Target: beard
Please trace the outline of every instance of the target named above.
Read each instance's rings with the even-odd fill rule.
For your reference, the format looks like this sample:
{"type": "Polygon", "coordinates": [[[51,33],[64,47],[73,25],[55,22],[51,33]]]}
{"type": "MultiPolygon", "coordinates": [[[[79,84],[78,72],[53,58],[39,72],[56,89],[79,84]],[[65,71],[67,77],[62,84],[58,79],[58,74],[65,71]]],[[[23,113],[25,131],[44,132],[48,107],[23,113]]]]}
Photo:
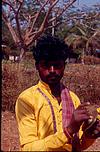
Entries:
{"type": "Polygon", "coordinates": [[[47,75],[46,79],[46,83],[49,84],[55,84],[59,83],[62,77],[62,75],[54,74],[51,74],[47,75]]]}

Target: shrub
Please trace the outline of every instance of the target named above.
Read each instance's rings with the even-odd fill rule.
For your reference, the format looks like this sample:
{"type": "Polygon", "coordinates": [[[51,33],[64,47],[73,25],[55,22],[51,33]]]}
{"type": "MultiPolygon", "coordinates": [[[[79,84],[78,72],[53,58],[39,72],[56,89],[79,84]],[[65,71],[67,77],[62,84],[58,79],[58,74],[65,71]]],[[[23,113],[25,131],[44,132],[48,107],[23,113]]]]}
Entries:
{"type": "Polygon", "coordinates": [[[34,67],[29,69],[28,65],[27,64],[25,65],[18,63],[11,63],[7,62],[2,64],[2,110],[9,110],[13,112],[14,112],[16,99],[17,99],[19,94],[25,89],[35,84],[38,80],[38,75],[35,69],[34,68],[34,67]]]}
{"type": "MultiPolygon", "coordinates": [[[[27,64],[30,62],[26,61],[25,60],[25,64],[23,63],[11,63],[7,61],[2,63],[2,110],[8,110],[14,112],[16,99],[17,99],[20,93],[27,88],[31,86],[36,84],[39,78],[38,74],[34,66],[34,62],[30,63],[32,64],[27,64]]],[[[65,85],[68,86],[69,89],[73,91],[78,95],[82,102],[84,102],[88,101],[100,104],[100,65],[91,65],[73,64],[67,64],[66,67],[64,76],[62,80],[65,85]]]]}
{"type": "Polygon", "coordinates": [[[72,65],[70,64],[66,66],[65,74],[63,80],[65,82],[63,83],[67,85],[69,89],[73,91],[78,95],[81,100],[81,102],[85,102],[90,101],[88,102],[100,104],[100,65],[86,65],[78,64],[74,64],[72,65]]]}
{"type": "Polygon", "coordinates": [[[84,63],[90,65],[100,64],[100,58],[92,56],[91,56],[87,55],[89,56],[84,56],[84,63]]]}

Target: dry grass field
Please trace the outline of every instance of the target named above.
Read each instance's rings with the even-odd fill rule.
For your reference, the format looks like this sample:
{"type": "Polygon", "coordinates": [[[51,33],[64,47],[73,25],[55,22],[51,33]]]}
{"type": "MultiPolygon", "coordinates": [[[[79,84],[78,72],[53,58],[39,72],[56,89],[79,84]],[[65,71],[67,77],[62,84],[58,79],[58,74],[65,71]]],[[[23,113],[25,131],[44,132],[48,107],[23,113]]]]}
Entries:
{"type": "MultiPolygon", "coordinates": [[[[23,64],[15,63],[10,63],[8,60],[7,62],[3,61],[2,68],[2,110],[1,129],[1,150],[4,151],[18,151],[19,149],[19,140],[17,126],[14,109],[15,107],[15,103],[18,96],[23,90],[37,83],[37,82],[39,78],[36,69],[34,68],[34,64],[33,60],[29,65],[27,62],[23,64]]],[[[96,103],[100,105],[100,64],[96,65],[91,65],[73,64],[67,64],[66,67],[64,77],[62,81],[70,89],[74,91],[80,98],[82,102],[86,102],[89,101],[92,103],[96,103]]],[[[94,144],[94,145],[90,147],[87,151],[99,151],[100,149],[100,137],[94,144]]]]}
{"type": "MultiPolygon", "coordinates": [[[[4,151],[14,151],[16,152],[20,150],[19,142],[19,138],[18,133],[17,125],[15,117],[15,114],[8,111],[4,111],[6,112],[2,112],[1,131],[1,150],[4,151]]],[[[95,152],[96,151],[100,151],[100,138],[98,138],[94,143],[94,144],[84,151],[90,152],[89,151],[95,152]]]]}

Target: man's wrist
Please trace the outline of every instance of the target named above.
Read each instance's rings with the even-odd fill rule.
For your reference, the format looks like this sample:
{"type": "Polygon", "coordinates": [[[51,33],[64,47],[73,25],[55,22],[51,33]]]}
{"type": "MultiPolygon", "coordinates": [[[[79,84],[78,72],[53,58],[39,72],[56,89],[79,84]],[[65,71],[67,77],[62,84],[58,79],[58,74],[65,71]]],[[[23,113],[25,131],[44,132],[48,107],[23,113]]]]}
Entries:
{"type": "Polygon", "coordinates": [[[68,138],[69,137],[71,139],[72,139],[74,134],[71,128],[70,127],[66,127],[64,130],[64,132],[68,138]]]}
{"type": "Polygon", "coordinates": [[[83,133],[85,136],[85,137],[93,139],[95,139],[99,137],[100,137],[100,131],[99,133],[96,129],[95,131],[91,131],[93,132],[89,131],[91,132],[87,131],[83,133]]]}

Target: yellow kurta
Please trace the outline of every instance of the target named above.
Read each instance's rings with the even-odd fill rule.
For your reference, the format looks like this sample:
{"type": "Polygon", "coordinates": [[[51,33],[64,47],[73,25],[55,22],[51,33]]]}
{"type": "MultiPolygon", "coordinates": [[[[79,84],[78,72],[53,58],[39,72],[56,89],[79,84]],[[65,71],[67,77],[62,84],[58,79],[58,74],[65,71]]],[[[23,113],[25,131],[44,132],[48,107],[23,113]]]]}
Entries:
{"type": "MultiPolygon", "coordinates": [[[[18,124],[19,134],[20,138],[21,150],[24,151],[61,151],[66,150],[71,151],[72,147],[70,141],[66,136],[63,131],[62,126],[62,102],[59,106],[57,99],[53,96],[52,95],[50,89],[48,85],[42,82],[39,82],[38,84],[28,89],[21,93],[16,103],[16,116],[18,124]],[[49,98],[53,107],[56,120],[56,123],[57,131],[55,134],[54,131],[53,124],[52,115],[51,111],[50,106],[45,98],[41,94],[37,89],[38,88],[40,88],[45,95],[49,98]]],[[[77,108],[78,107],[80,103],[79,99],[74,93],[70,91],[70,94],[75,108],[77,108]]],[[[80,131],[80,138],[82,134],[82,131],[80,131]]]]}

